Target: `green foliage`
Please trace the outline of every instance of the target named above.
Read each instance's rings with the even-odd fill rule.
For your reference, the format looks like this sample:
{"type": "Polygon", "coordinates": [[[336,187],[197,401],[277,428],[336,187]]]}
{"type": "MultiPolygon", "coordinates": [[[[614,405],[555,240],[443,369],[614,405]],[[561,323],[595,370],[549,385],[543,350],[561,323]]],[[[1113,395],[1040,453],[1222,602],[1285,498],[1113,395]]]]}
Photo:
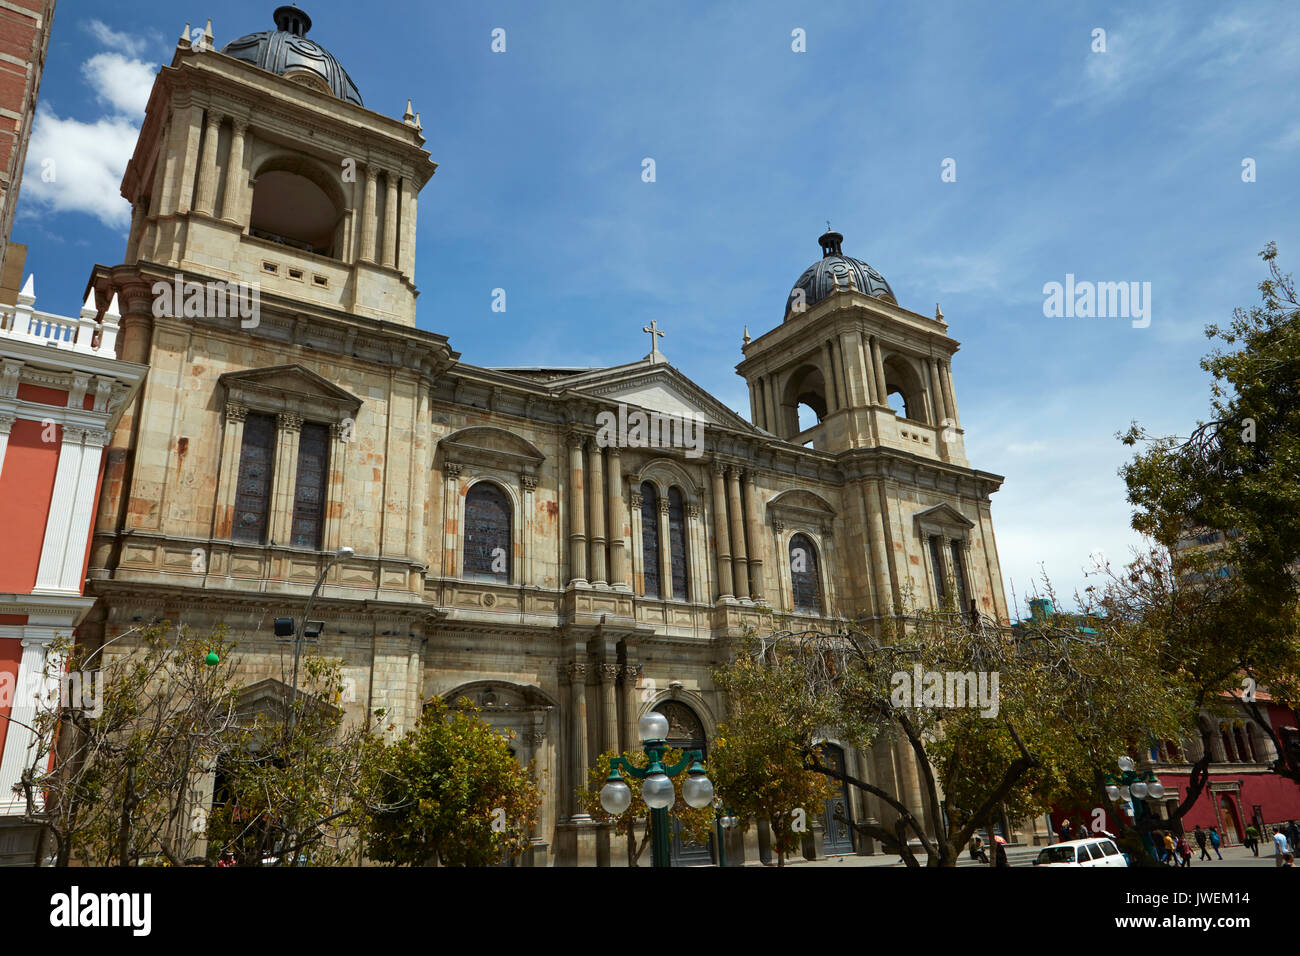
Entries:
{"type": "Polygon", "coordinates": [[[532,778],[533,767],[522,768],[511,753],[508,741],[479,717],[479,711],[463,699],[454,709],[437,699],[429,704],[416,727],[393,744],[381,745],[373,763],[368,766],[375,798],[364,819],[366,853],[374,860],[400,865],[422,865],[438,860],[447,865],[488,866],[520,853],[528,846],[542,797],[532,778]]]}

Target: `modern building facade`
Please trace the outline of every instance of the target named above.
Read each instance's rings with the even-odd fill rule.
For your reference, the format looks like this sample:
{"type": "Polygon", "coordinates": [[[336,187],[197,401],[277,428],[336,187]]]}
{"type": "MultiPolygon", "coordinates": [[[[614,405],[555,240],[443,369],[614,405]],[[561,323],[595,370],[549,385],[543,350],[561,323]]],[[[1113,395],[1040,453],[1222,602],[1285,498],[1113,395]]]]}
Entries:
{"type": "MultiPolygon", "coordinates": [[[[88,570],[95,606],[86,639],[110,641],[141,620],[165,619],[202,633],[222,623],[239,644],[242,683],[288,679],[271,624],[277,616],[300,617],[318,575],[327,574],[313,611],[326,624],[320,652],[340,659],[356,690],[352,719],[383,705],[396,734],[412,727],[429,699],[469,697],[537,768],[545,797],[530,862],[536,865],[618,864],[625,856],[577,805],[573,793],[596,753],[635,747],[637,718],[651,708],[669,715],[674,740],[707,748],[727,706],[709,676],[745,628],[805,628],[888,614],[908,597],[936,606],[952,580],[959,601],[1005,621],[1007,613],[989,502],[1003,480],[967,462],[951,364],[958,347],[944,320],[904,309],[879,272],[842,252],[840,234],[821,236],[822,255],[799,279],[776,326],[745,343],[737,370],[750,386],[748,421],[680,373],[655,344],[643,359],[605,368],[499,368],[462,361],[446,336],[417,327],[414,244],[419,195],[436,171],[411,107],[399,120],[367,108],[353,79],[308,33],[312,21],[297,7],[280,7],[274,29],[225,44],[183,38],[157,78],[122,189],[134,212],[122,264],[93,270],[96,295],[121,302],[120,358],[150,369],[110,439],[88,570]]],[[[908,748],[882,743],[865,754],[828,740],[834,758],[923,812],[918,769],[908,748]]],[[[890,809],[844,794],[853,818],[890,820],[890,809]]],[[[824,836],[831,849],[853,851],[853,839],[832,829],[824,836]]]]}

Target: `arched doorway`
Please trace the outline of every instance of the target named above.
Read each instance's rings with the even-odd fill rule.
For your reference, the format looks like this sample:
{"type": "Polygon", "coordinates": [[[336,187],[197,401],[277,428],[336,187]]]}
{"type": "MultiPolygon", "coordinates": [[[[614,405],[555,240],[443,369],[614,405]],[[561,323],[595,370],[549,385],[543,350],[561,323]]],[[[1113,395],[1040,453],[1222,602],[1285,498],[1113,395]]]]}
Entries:
{"type": "Polygon", "coordinates": [[[1223,827],[1224,844],[1233,845],[1241,843],[1241,835],[1244,831],[1236,805],[1236,801],[1229,794],[1221,794],[1219,798],[1220,815],[1223,827]]]}
{"type": "MultiPolygon", "coordinates": [[[[668,746],[685,750],[698,750],[707,757],[707,744],[702,722],[689,706],[677,700],[665,700],[651,708],[669,720],[669,730],[666,742],[668,746]]],[[[675,816],[670,816],[672,831],[670,858],[672,867],[706,865],[713,863],[712,838],[706,843],[696,843],[686,838],[675,816]]],[[[680,790],[681,778],[677,778],[678,800],[681,800],[680,790]]]]}
{"type": "MultiPolygon", "coordinates": [[[[854,850],[851,807],[847,783],[839,780],[837,793],[825,803],[823,813],[824,837],[824,851],[826,855],[852,854],[854,850]]],[[[827,741],[819,746],[821,762],[841,772],[845,772],[845,754],[842,748],[827,741]]]]}

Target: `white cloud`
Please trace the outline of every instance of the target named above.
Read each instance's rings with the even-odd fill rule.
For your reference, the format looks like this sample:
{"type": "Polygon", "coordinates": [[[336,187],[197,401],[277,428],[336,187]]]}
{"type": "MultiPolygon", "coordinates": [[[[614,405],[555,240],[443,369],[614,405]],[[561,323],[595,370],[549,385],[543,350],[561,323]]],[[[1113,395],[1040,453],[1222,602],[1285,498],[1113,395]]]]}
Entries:
{"type": "Polygon", "coordinates": [[[137,56],[145,49],[147,42],[144,38],[116,31],[97,19],[92,19],[86,24],[86,28],[102,46],[119,49],[132,56],[137,56]]]}
{"type": "Polygon", "coordinates": [[[138,60],[130,59],[118,53],[106,52],[97,54],[82,65],[82,73],[87,82],[95,89],[98,100],[109,105],[119,114],[132,117],[142,117],[151,91],[157,67],[138,60]]]}
{"type": "Polygon", "coordinates": [[[123,117],[102,117],[92,123],[57,116],[48,107],[40,106],[33,130],[22,186],[24,199],[33,200],[41,210],[51,212],[80,212],[92,215],[111,228],[125,228],[129,225],[130,206],[120,195],[120,184],[139,132],[139,128],[123,117]]]}

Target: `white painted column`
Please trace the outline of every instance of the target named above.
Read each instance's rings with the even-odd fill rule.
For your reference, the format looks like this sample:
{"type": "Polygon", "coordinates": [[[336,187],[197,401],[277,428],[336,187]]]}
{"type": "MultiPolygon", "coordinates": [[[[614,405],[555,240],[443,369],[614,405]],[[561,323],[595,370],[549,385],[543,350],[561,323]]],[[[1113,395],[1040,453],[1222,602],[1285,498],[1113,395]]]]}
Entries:
{"type": "Polygon", "coordinates": [[[61,445],[34,593],[80,594],[83,590],[80,575],[95,499],[95,490],[103,447],[110,438],[107,432],[65,427],[61,445]]]}
{"type": "Polygon", "coordinates": [[[8,442],[11,429],[16,420],[15,415],[0,415],[0,475],[3,475],[3,466],[8,442]]]}
{"type": "Polygon", "coordinates": [[[13,793],[12,787],[18,783],[31,758],[29,748],[35,738],[33,733],[28,729],[37,713],[39,700],[57,687],[57,680],[47,680],[44,674],[47,649],[57,635],[54,628],[25,627],[21,643],[23,649],[16,678],[16,690],[6,732],[3,754],[0,758],[0,810],[25,806],[22,797],[13,793]]]}

